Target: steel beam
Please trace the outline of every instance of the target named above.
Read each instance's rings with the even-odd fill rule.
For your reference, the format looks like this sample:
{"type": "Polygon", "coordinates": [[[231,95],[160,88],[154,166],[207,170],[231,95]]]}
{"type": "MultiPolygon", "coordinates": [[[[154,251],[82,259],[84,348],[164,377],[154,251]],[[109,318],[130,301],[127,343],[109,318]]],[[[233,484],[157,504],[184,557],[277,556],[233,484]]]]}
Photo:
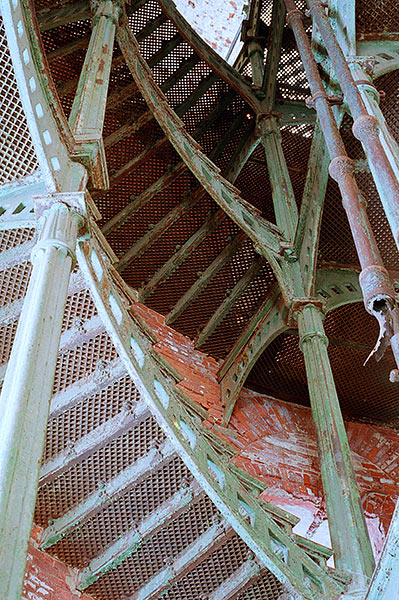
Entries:
{"type": "Polygon", "coordinates": [[[54,9],[48,8],[41,10],[37,12],[37,18],[40,30],[45,31],[74,22],[90,19],[91,15],[91,11],[90,2],[87,0],[78,0],[78,1],[66,3],[64,6],[54,9]]]}
{"type": "Polygon", "coordinates": [[[91,585],[110,570],[115,568],[139,549],[143,544],[160,530],[165,528],[183,512],[189,509],[190,505],[204,493],[195,479],[194,482],[181,488],[154,510],[135,527],[119,538],[111,545],[107,547],[101,555],[95,557],[82,572],[79,579],[78,589],[83,590],[91,585]]]}
{"type": "Polygon", "coordinates": [[[253,262],[241,279],[237,282],[231,291],[206,324],[199,334],[195,342],[195,347],[197,348],[203,345],[208,338],[212,335],[220,323],[224,320],[240,297],[256,277],[257,276],[264,261],[263,257],[258,257],[253,262]]]}
{"type": "Polygon", "coordinates": [[[154,600],[159,597],[161,593],[165,591],[189,572],[207,556],[213,552],[225,542],[232,534],[232,530],[225,521],[217,521],[210,527],[193,542],[177,555],[172,563],[167,565],[164,569],[155,574],[144,586],[126,598],[128,600],[154,600]]]}
{"type": "Polygon", "coordinates": [[[0,561],[2,566],[0,574],[0,596],[4,598],[17,598],[21,596],[27,552],[35,504],[40,461],[44,443],[64,310],[67,297],[69,278],[73,263],[78,225],[81,218],[61,202],[56,202],[45,213],[43,227],[32,256],[33,269],[16,334],[1,395],[0,413],[0,561]]]}
{"type": "Polygon", "coordinates": [[[124,410],[72,444],[69,444],[65,449],[50,460],[43,464],[40,470],[39,487],[51,482],[76,464],[81,462],[100,448],[108,444],[115,439],[121,436],[129,430],[134,428],[151,415],[147,407],[142,401],[134,409],[133,414],[127,406],[124,410]]]}
{"type": "Polygon", "coordinates": [[[228,423],[236,402],[247,377],[258,359],[270,343],[279,335],[287,329],[286,318],[288,312],[282,299],[278,285],[270,293],[267,298],[253,316],[228,355],[219,371],[220,392],[222,404],[224,408],[224,422],[228,423]]]}
{"type": "Polygon", "coordinates": [[[126,468],[115,477],[104,484],[89,496],[80,504],[74,507],[65,514],[57,519],[44,531],[41,546],[44,549],[57,543],[64,537],[69,534],[103,509],[104,505],[114,501],[168,462],[175,456],[174,445],[167,439],[159,448],[153,446],[148,453],[126,468]]]}
{"type": "Polygon", "coordinates": [[[262,84],[262,88],[265,96],[263,113],[268,113],[272,111],[275,100],[275,95],[277,84],[277,73],[280,59],[285,21],[285,8],[283,0],[276,0],[273,4],[273,8],[271,26],[272,32],[269,38],[267,50],[266,61],[262,84]]]}

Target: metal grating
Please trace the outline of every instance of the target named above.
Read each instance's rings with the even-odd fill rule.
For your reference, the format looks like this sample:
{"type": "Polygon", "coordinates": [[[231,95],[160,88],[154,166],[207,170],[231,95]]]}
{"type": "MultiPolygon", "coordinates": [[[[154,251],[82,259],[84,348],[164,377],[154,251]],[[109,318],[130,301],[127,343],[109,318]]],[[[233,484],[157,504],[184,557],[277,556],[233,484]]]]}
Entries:
{"type": "Polygon", "coordinates": [[[27,262],[17,264],[7,270],[0,271],[0,288],[2,292],[0,299],[0,307],[6,306],[6,305],[21,299],[25,296],[32,268],[31,263],[27,262]]]}
{"type": "Polygon", "coordinates": [[[0,15],[0,93],[1,97],[0,116],[0,185],[26,176],[38,169],[38,164],[23,108],[21,103],[9,50],[2,17],[0,15]]]}
{"type": "Polygon", "coordinates": [[[284,589],[282,585],[271,573],[266,571],[258,581],[238,596],[236,600],[282,600],[283,596],[282,596],[284,589]]]}
{"type": "Polygon", "coordinates": [[[32,228],[15,228],[17,229],[0,230],[0,253],[2,252],[21,245],[31,240],[35,237],[36,230],[32,228]]]}

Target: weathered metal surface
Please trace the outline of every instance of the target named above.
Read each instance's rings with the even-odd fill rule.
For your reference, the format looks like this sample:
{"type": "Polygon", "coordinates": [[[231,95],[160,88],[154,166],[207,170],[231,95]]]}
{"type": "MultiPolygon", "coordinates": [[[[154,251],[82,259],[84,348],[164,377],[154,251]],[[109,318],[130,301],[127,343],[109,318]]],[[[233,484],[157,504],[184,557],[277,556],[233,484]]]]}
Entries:
{"type": "Polygon", "coordinates": [[[39,482],[39,486],[45,485],[61,475],[74,465],[82,461],[100,448],[138,425],[150,415],[146,405],[142,403],[134,409],[133,413],[126,409],[90,432],[74,443],[70,444],[61,452],[49,461],[43,464],[40,470],[39,482]]]}
{"type": "Polygon", "coordinates": [[[174,561],[167,565],[164,569],[160,571],[141,588],[128,597],[128,600],[155,600],[174,583],[183,577],[186,572],[194,567],[213,551],[225,542],[232,533],[231,529],[225,521],[220,522],[216,521],[213,525],[202,534],[191,544],[178,554],[174,561]]]}
{"type": "Polygon", "coordinates": [[[375,570],[366,595],[364,600],[392,600],[398,596],[399,584],[399,571],[398,567],[399,553],[399,500],[397,500],[395,509],[387,535],[384,546],[375,570]]]}
{"type": "Polygon", "coordinates": [[[95,302],[118,351],[123,359],[141,395],[151,408],[159,422],[195,477],[231,525],[268,568],[291,589],[296,589],[299,596],[315,600],[338,597],[347,580],[335,571],[327,571],[316,563],[287,533],[287,513],[277,511],[275,507],[259,501],[243,485],[235,470],[226,467],[218,449],[213,447],[209,430],[205,433],[177,386],[174,371],[167,372],[167,363],[162,363],[162,373],[152,347],[152,342],[137,321],[129,315],[108,273],[108,268],[94,245],[82,242],[79,248],[79,263],[90,284],[95,302]],[[281,544],[288,559],[281,559],[281,544]],[[113,298],[112,306],[109,301],[111,294],[113,298]],[[278,540],[278,552],[276,546],[274,540],[278,540]],[[91,260],[97,265],[94,270],[91,260]]]}
{"type": "Polygon", "coordinates": [[[280,128],[275,117],[261,115],[258,119],[258,127],[260,131],[266,157],[269,176],[271,184],[276,223],[289,243],[293,243],[298,223],[298,212],[294,194],[290,177],[282,148],[282,142],[280,128]]]}
{"type": "Polygon", "coordinates": [[[311,405],[316,428],[319,450],[321,473],[325,495],[330,532],[336,565],[353,573],[352,585],[354,590],[365,588],[374,570],[374,559],[351,460],[351,456],[327,351],[328,340],[323,327],[321,311],[314,305],[306,303],[299,311],[297,315],[301,349],[304,355],[311,405]]]}
{"type": "Polygon", "coordinates": [[[324,310],[327,312],[334,309],[349,303],[360,302],[364,299],[359,282],[359,270],[352,268],[333,266],[329,267],[324,267],[317,270],[315,285],[315,294],[324,300],[324,310]]]}
{"type": "Polygon", "coordinates": [[[233,600],[239,596],[258,576],[261,570],[259,563],[255,560],[249,558],[248,560],[217,588],[208,596],[207,600],[233,600]]]}
{"type": "MultiPolygon", "coordinates": [[[[324,8],[318,0],[308,0],[309,10],[314,19],[328,53],[337,78],[341,86],[346,101],[354,120],[352,129],[355,136],[362,144],[370,165],[374,180],[378,191],[381,191],[391,209],[388,214],[394,214],[399,204],[399,184],[380,139],[379,135],[380,129],[378,119],[368,113],[358,88],[353,78],[348,64],[341,48],[338,43],[324,8]]],[[[395,227],[392,232],[396,242],[399,246],[399,221],[395,222],[395,227]]]]}
{"type": "Polygon", "coordinates": [[[177,491],[131,530],[114,542],[111,546],[107,547],[101,555],[95,557],[90,563],[82,572],[80,577],[79,590],[85,589],[110,570],[115,568],[139,549],[139,547],[143,544],[160,530],[166,527],[170,522],[178,517],[181,513],[189,508],[190,504],[198,498],[203,493],[199,485],[195,481],[191,484],[183,487],[177,491]]]}
{"type": "Polygon", "coordinates": [[[120,379],[127,373],[124,365],[118,357],[107,364],[101,364],[88,376],[81,379],[54,395],[51,402],[49,417],[53,418],[75,406],[85,398],[89,397],[104,390],[114,382],[120,379]]]}
{"type": "MultiPolygon", "coordinates": [[[[365,202],[355,180],[353,162],[347,155],[346,150],[336,124],[330,103],[319,74],[302,21],[303,17],[302,12],[296,9],[294,0],[285,0],[288,11],[287,17],[293,30],[309,83],[311,91],[331,160],[329,172],[338,184],[361,266],[364,273],[360,280],[366,308],[378,320],[380,327],[380,335],[374,352],[379,360],[390,341],[396,363],[399,367],[399,348],[397,342],[399,338],[399,309],[396,302],[394,291],[380,254],[367,214],[365,202]]],[[[311,12],[321,18],[317,20],[324,42],[326,35],[329,41],[328,49],[337,53],[337,63],[332,60],[341,81],[341,75],[345,82],[344,92],[352,95],[352,109],[354,118],[366,124],[367,135],[378,137],[374,122],[375,117],[363,116],[364,106],[343,55],[336,41],[331,27],[322,7],[314,0],[311,12]]],[[[394,369],[389,376],[393,382],[399,379],[399,369],[394,369]]],[[[373,142],[375,152],[381,144],[378,139],[373,142]]],[[[397,181],[395,185],[399,188],[397,181]]]]}
{"type": "Polygon", "coordinates": [[[45,438],[48,412],[51,398],[64,310],[67,297],[69,276],[72,269],[78,224],[81,218],[69,210],[64,204],[55,203],[45,216],[41,234],[32,254],[33,269],[17,330],[2,391],[0,406],[0,524],[0,555],[2,567],[0,575],[0,595],[5,598],[17,598],[21,594],[26,561],[27,547],[31,529],[35,504],[41,454],[45,438]]]}
{"type": "Polygon", "coordinates": [[[126,492],[150,474],[172,459],[175,454],[174,446],[167,440],[160,445],[160,447],[153,446],[146,455],[140,458],[134,463],[122,471],[115,477],[104,484],[104,486],[95,491],[81,503],[56,520],[44,531],[41,544],[42,548],[46,548],[56,543],[77,528],[81,526],[90,518],[99,512],[104,504],[115,501],[118,497],[126,492]]]}
{"type": "Polygon", "coordinates": [[[246,238],[244,233],[240,232],[222,251],[210,265],[205,270],[198,278],[197,280],[177,302],[166,317],[166,322],[169,324],[173,323],[186,309],[205,289],[209,283],[242,246],[246,238]]]}
{"type": "Polygon", "coordinates": [[[253,261],[253,262],[243,276],[236,284],[228,295],[214,313],[199,334],[195,341],[195,347],[199,347],[204,344],[223,320],[229,313],[240,297],[258,274],[264,261],[263,257],[259,257],[253,261]]]}
{"type": "Polygon", "coordinates": [[[287,310],[277,286],[254,315],[226,358],[219,372],[219,377],[222,403],[224,407],[224,422],[228,423],[236,401],[248,375],[258,359],[270,343],[287,328],[286,320],[287,310]]]}

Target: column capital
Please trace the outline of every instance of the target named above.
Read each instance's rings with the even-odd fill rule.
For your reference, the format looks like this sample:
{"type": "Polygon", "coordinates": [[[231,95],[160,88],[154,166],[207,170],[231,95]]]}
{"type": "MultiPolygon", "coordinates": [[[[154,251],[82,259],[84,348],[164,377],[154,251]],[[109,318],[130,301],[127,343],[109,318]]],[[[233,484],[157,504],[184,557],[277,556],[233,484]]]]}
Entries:
{"type": "Polygon", "coordinates": [[[76,259],[75,252],[77,232],[79,227],[83,221],[83,216],[73,208],[62,202],[52,203],[41,215],[42,227],[38,241],[34,247],[31,255],[33,264],[39,259],[39,257],[44,255],[47,249],[52,247],[62,252],[65,256],[69,256],[74,264],[76,259]]]}
{"type": "Polygon", "coordinates": [[[97,23],[100,18],[103,17],[110,19],[115,26],[118,25],[121,10],[125,4],[124,0],[90,0],[91,9],[93,17],[92,18],[92,26],[94,27],[97,23]]]}
{"type": "Polygon", "coordinates": [[[299,314],[303,311],[306,306],[312,306],[316,308],[323,318],[324,318],[325,307],[326,303],[325,299],[323,299],[316,297],[297,297],[292,299],[289,309],[287,321],[288,326],[292,328],[296,328],[299,314]]]}

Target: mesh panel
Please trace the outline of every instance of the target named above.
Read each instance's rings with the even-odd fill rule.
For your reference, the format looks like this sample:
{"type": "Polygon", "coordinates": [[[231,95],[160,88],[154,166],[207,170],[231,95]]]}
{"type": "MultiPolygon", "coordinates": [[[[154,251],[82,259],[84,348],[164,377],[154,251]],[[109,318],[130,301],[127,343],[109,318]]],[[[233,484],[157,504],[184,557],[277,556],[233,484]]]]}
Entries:
{"type": "Polygon", "coordinates": [[[130,377],[126,376],[89,398],[85,398],[82,402],[56,417],[49,422],[45,449],[44,460],[48,461],[68,446],[69,442],[74,442],[101,425],[121,411],[126,403],[132,403],[139,399],[138,393],[130,377]]]}
{"type": "Polygon", "coordinates": [[[139,588],[165,566],[165,561],[171,561],[181,551],[192,542],[211,525],[212,519],[216,511],[208,498],[202,498],[201,500],[175,520],[169,527],[162,530],[154,536],[135,553],[114,570],[108,573],[92,586],[88,588],[88,592],[107,594],[130,594],[139,588]]]}
{"type": "Polygon", "coordinates": [[[0,308],[15,301],[22,299],[25,295],[28,284],[31,271],[31,263],[25,262],[14,266],[5,271],[0,271],[0,288],[2,291],[0,298],[0,308]]]}
{"type": "Polygon", "coordinates": [[[31,228],[23,228],[19,229],[15,229],[3,230],[0,231],[0,252],[2,252],[21,245],[33,239],[35,235],[36,230],[31,228]]]}
{"type": "Polygon", "coordinates": [[[356,4],[356,27],[358,33],[362,32],[366,33],[371,31],[375,32],[398,31],[399,25],[399,17],[396,3],[391,1],[385,0],[378,2],[370,2],[367,0],[359,0],[356,4]]]}
{"type": "Polygon", "coordinates": [[[269,572],[265,572],[259,580],[245,591],[238,596],[237,600],[279,600],[283,592],[283,585],[269,572]]]}
{"type": "Polygon", "coordinates": [[[238,569],[245,560],[248,553],[248,548],[242,540],[235,535],[220,548],[214,552],[206,559],[173,586],[165,595],[166,600],[198,600],[201,596],[211,592],[215,589],[237,569],[238,569]]]}
{"type": "Polygon", "coordinates": [[[0,167],[0,184],[25,177],[37,170],[38,165],[33,145],[20,99],[11,59],[7,44],[3,20],[0,15],[0,91],[1,95],[0,116],[0,154],[1,158],[0,167]]]}

